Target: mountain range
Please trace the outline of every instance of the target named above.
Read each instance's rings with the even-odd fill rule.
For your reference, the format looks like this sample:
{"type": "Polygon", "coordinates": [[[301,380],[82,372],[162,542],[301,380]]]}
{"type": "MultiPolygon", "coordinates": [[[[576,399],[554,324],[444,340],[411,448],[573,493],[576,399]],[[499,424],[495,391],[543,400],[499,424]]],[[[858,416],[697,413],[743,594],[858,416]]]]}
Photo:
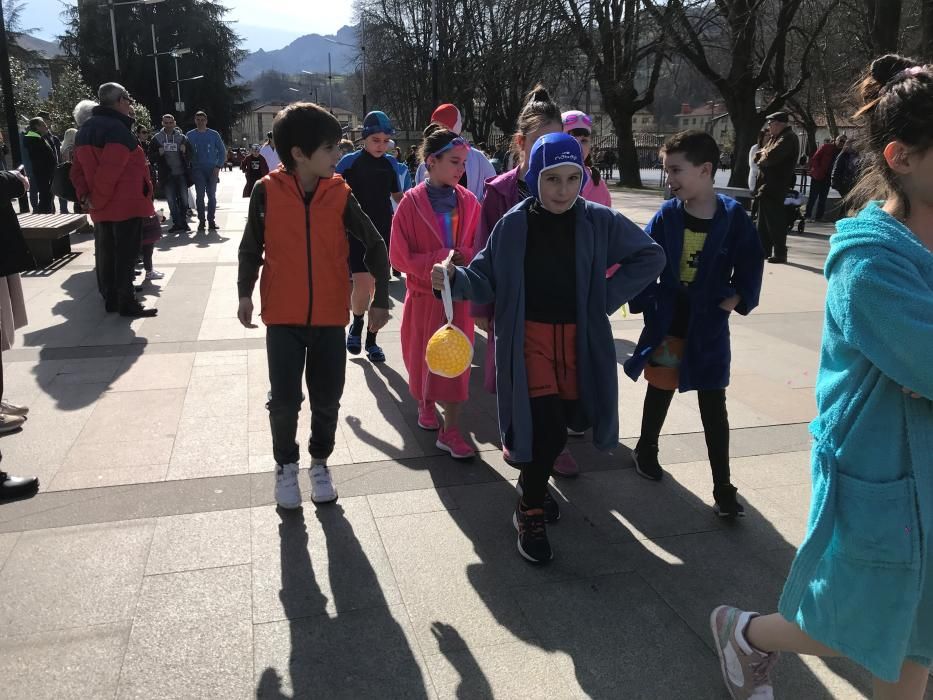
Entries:
{"type": "Polygon", "coordinates": [[[328,73],[328,53],[331,61],[330,70],[336,74],[350,73],[353,69],[357,50],[357,27],[343,26],[335,35],[325,35],[311,34],[300,37],[281,49],[266,51],[261,49],[248,55],[238,66],[238,70],[244,80],[251,81],[265,71],[272,70],[288,74],[296,74],[303,70],[316,73],[328,73]]]}
{"type": "MultiPolygon", "coordinates": [[[[357,49],[357,29],[351,26],[344,26],[333,35],[310,34],[300,37],[281,49],[266,51],[261,49],[248,55],[238,66],[238,70],[244,81],[251,81],[265,71],[272,70],[288,74],[299,73],[303,70],[324,74],[328,73],[328,54],[330,55],[331,71],[335,74],[349,73],[353,70],[357,49]]],[[[24,48],[38,51],[47,57],[52,58],[61,54],[61,49],[58,43],[23,34],[20,41],[24,48]]]]}

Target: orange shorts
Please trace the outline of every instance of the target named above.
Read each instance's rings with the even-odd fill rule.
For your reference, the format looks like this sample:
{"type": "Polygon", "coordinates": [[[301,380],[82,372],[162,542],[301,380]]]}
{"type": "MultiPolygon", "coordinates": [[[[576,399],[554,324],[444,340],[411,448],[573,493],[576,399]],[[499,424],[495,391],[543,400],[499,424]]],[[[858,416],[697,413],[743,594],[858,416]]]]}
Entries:
{"type": "Polygon", "coordinates": [[[524,356],[530,397],[535,398],[551,395],[556,395],[565,400],[578,400],[576,349],[576,324],[554,324],[526,321],[524,327],[525,335],[524,356]]]}

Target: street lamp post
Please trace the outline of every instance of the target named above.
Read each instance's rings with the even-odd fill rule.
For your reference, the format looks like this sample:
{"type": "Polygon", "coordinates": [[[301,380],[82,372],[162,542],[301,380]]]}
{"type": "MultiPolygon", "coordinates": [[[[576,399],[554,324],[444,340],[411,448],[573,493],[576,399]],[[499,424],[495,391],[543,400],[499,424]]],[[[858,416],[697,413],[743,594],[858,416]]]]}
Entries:
{"type": "MultiPolygon", "coordinates": [[[[365,18],[361,15],[359,35],[360,39],[359,43],[359,47],[361,54],[361,69],[362,91],[362,110],[364,115],[368,113],[367,104],[366,69],[366,48],[362,36],[364,29],[365,18]]],[[[333,39],[327,38],[326,40],[331,43],[352,48],[358,48],[350,44],[337,41],[333,39]]],[[[330,72],[330,53],[329,55],[329,74],[330,72]]]]}
{"type": "Polygon", "coordinates": [[[118,53],[114,8],[119,6],[130,5],[136,5],[140,4],[147,5],[159,4],[165,0],[127,0],[120,2],[115,2],[111,0],[108,3],[112,36],[115,70],[119,73],[120,67],[118,53]]]}
{"type": "MultiPolygon", "coordinates": [[[[319,102],[318,97],[318,87],[313,81],[309,90],[309,97],[313,91],[313,100],[316,104],[319,102]]],[[[314,77],[319,74],[306,70],[302,70],[301,72],[310,76],[314,77]]]]}

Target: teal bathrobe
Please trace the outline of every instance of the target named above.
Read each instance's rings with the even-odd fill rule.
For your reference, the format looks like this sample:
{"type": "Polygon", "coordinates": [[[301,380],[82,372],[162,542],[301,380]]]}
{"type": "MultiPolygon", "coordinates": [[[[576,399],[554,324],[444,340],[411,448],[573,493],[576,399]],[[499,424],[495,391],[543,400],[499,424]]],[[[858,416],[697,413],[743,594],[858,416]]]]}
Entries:
{"type": "Polygon", "coordinates": [[[886,682],[896,682],[905,658],[928,665],[933,657],[933,580],[929,575],[933,531],[933,254],[902,224],[872,203],[856,217],[839,222],[825,266],[828,287],[817,391],[818,416],[812,423],[812,495],[808,532],[796,556],[779,605],[779,612],[815,639],[849,657],[886,682]],[[901,392],[906,386],[924,398],[914,399],[901,392]]]}

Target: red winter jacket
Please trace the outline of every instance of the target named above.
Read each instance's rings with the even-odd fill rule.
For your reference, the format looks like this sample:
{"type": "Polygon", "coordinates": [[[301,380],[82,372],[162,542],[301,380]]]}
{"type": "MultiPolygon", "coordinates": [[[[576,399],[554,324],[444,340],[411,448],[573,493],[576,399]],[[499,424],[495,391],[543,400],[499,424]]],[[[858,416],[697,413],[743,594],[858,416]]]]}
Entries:
{"type": "Polygon", "coordinates": [[[131,131],[133,119],[110,108],[98,106],[93,109],[92,117],[78,130],[70,176],[80,202],[86,197],[90,200],[90,217],[95,222],[117,222],[139,217],[148,217],[154,214],[151,177],[145,154],[131,131]]]}
{"type": "Polygon", "coordinates": [[[814,153],[810,160],[809,167],[811,179],[819,181],[829,180],[832,166],[839,151],[834,143],[822,144],[819,149],[814,153]]]}

